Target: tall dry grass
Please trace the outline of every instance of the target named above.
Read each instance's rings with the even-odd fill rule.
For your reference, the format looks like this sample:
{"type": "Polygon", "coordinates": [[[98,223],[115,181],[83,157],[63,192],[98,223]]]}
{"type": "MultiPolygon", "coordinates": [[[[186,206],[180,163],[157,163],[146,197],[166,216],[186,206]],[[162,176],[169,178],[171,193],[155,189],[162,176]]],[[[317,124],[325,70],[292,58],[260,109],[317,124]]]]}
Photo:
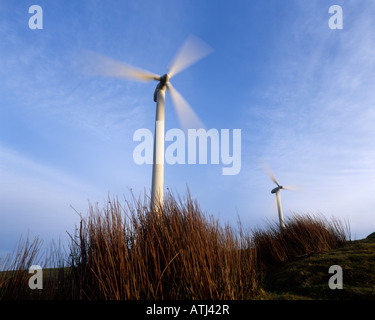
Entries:
{"type": "Polygon", "coordinates": [[[30,241],[28,236],[25,240],[21,236],[17,247],[12,254],[9,254],[4,257],[0,258],[0,299],[24,299],[28,297],[28,291],[25,289],[28,288],[29,274],[25,271],[29,269],[33,264],[37,264],[39,260],[39,255],[42,242],[37,236],[34,240],[30,241]]]}
{"type": "Polygon", "coordinates": [[[71,243],[67,251],[59,245],[52,244],[42,258],[40,256],[41,242],[37,237],[33,241],[21,240],[15,253],[0,260],[0,299],[150,299],[197,299],[201,300],[242,299],[252,299],[262,288],[262,282],[266,273],[288,261],[344,245],[348,235],[349,228],[336,219],[330,221],[322,216],[312,215],[300,215],[287,219],[285,229],[280,229],[277,223],[271,223],[263,229],[245,230],[239,222],[236,229],[227,224],[223,225],[217,220],[203,212],[196,201],[187,193],[186,199],[181,199],[169,194],[165,198],[163,208],[150,207],[148,199],[133,200],[122,205],[118,199],[108,200],[104,207],[90,205],[87,214],[81,217],[81,222],[71,237],[71,243]],[[43,290],[29,290],[28,283],[30,276],[28,270],[32,264],[38,264],[43,267],[43,290]]]}
{"type": "Polygon", "coordinates": [[[108,201],[106,208],[90,207],[89,215],[81,221],[80,227],[72,241],[73,263],[75,272],[75,282],[78,286],[77,297],[84,299],[232,299],[248,299],[255,295],[259,287],[254,252],[251,237],[241,232],[241,237],[228,225],[222,227],[217,220],[205,215],[194,200],[189,196],[183,201],[177,200],[171,194],[165,199],[163,209],[151,208],[140,201],[125,208],[121,206],[118,200],[108,201]]]}
{"type": "Polygon", "coordinates": [[[340,220],[334,219],[329,220],[321,215],[315,215],[305,214],[303,215],[294,215],[286,220],[285,228],[280,228],[278,223],[269,223],[267,227],[261,230],[254,230],[253,237],[258,258],[258,263],[265,269],[271,269],[280,265],[288,261],[308,256],[314,253],[326,251],[343,246],[350,237],[349,224],[343,224],[340,220]]]}
{"type": "Polygon", "coordinates": [[[31,240],[28,235],[26,239],[21,237],[19,242],[13,253],[0,258],[0,300],[4,300],[61,299],[70,299],[72,290],[70,280],[70,268],[67,268],[66,261],[66,254],[60,244],[51,243],[43,254],[42,247],[43,242],[37,237],[31,240]],[[33,274],[28,273],[32,265],[37,265],[41,267],[43,271],[43,290],[36,289],[32,290],[29,286],[29,280],[33,274]]]}

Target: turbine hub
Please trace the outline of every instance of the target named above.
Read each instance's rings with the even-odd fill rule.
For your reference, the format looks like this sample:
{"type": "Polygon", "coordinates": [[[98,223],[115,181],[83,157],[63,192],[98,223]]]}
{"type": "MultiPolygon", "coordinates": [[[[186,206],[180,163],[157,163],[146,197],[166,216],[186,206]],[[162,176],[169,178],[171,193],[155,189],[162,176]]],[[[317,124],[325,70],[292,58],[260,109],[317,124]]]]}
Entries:
{"type": "Polygon", "coordinates": [[[160,82],[161,86],[162,86],[166,85],[169,81],[170,77],[168,73],[164,74],[162,77],[161,75],[160,82]]]}

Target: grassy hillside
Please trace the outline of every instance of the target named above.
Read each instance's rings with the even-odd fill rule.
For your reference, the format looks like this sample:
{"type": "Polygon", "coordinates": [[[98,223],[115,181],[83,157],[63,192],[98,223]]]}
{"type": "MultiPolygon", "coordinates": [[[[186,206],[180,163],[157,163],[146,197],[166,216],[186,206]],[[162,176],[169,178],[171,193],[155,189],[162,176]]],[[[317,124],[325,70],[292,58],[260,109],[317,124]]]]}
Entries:
{"type": "Polygon", "coordinates": [[[330,250],[326,252],[313,254],[308,257],[287,263],[281,267],[269,273],[266,277],[262,293],[257,297],[261,299],[348,299],[352,300],[359,299],[375,299],[375,233],[371,233],[366,239],[348,242],[344,247],[330,250]],[[343,289],[339,289],[331,290],[328,285],[329,278],[333,275],[328,273],[328,270],[331,265],[338,265],[342,267],[343,273],[343,289]]]}

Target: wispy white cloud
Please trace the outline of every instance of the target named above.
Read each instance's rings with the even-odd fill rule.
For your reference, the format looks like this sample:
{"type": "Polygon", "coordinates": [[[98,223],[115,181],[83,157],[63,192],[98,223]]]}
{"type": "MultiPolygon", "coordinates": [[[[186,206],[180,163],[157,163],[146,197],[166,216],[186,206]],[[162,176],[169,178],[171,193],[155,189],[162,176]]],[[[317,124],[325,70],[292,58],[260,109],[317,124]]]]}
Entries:
{"type": "Polygon", "coordinates": [[[18,25],[10,19],[1,20],[0,37],[0,48],[1,52],[0,67],[0,94],[8,99],[2,106],[5,112],[7,108],[17,108],[36,115],[41,114],[49,116],[52,121],[68,124],[94,135],[100,139],[107,139],[127,135],[135,128],[143,127],[147,123],[146,112],[152,102],[153,88],[143,91],[139,85],[124,81],[82,76],[72,68],[73,60],[79,45],[78,36],[71,38],[71,42],[64,45],[54,42],[55,36],[50,27],[40,32],[31,33],[26,27],[21,29],[23,19],[27,18],[27,10],[24,17],[16,17],[18,25]],[[144,92],[149,92],[147,99],[144,92]]]}
{"type": "Polygon", "coordinates": [[[79,217],[72,207],[84,214],[86,213],[88,202],[102,199],[103,193],[88,184],[55,169],[36,162],[7,148],[0,146],[0,218],[2,222],[0,226],[1,246],[0,251],[12,250],[20,236],[26,236],[29,231],[31,235],[39,236],[48,243],[51,239],[56,241],[60,238],[67,241],[66,231],[73,232],[79,217]]]}
{"type": "MultiPolygon", "coordinates": [[[[375,203],[370,191],[375,185],[375,113],[375,93],[373,89],[375,85],[375,39],[372,35],[375,25],[373,18],[374,8],[373,4],[362,11],[355,10],[354,4],[344,6],[345,19],[344,30],[333,31],[328,28],[328,6],[326,15],[320,13],[326,8],[320,3],[309,4],[301,3],[301,14],[295,17],[293,26],[288,25],[288,30],[277,42],[279,47],[269,68],[267,87],[261,87],[262,93],[257,98],[258,104],[248,111],[250,122],[249,130],[254,124],[260,127],[258,157],[267,160],[285,183],[297,183],[305,186],[305,193],[298,195],[286,195],[284,203],[286,211],[300,208],[304,210],[321,211],[325,214],[348,218],[357,230],[362,230],[364,236],[375,227],[375,219],[373,215],[375,203]]],[[[253,177],[264,173],[252,170],[253,177]]],[[[255,159],[253,151],[248,157],[255,159]]]]}

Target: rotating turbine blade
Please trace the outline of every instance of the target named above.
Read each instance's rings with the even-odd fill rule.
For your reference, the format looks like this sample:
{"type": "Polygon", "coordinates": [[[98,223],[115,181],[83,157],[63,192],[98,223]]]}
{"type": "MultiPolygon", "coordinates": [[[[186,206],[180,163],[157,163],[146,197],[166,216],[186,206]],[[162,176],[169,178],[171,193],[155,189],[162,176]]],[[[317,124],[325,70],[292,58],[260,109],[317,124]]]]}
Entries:
{"type": "Polygon", "coordinates": [[[298,191],[301,189],[297,186],[291,185],[286,185],[288,186],[283,186],[283,190],[284,189],[292,191],[298,191]]]}
{"type": "Polygon", "coordinates": [[[194,129],[205,128],[202,122],[187,102],[175,88],[170,84],[172,83],[167,83],[167,87],[169,90],[172,100],[174,106],[181,126],[184,131],[186,131],[189,129],[194,129]]]}
{"type": "Polygon", "coordinates": [[[291,191],[296,191],[294,187],[289,185],[285,186],[283,186],[283,189],[291,191]]]}
{"type": "Polygon", "coordinates": [[[172,62],[170,64],[168,68],[168,74],[172,77],[204,57],[211,53],[214,50],[196,36],[190,35],[182,46],[172,62]]]}
{"type": "Polygon", "coordinates": [[[280,187],[280,185],[274,176],[271,170],[268,165],[264,164],[263,163],[263,168],[266,173],[268,174],[271,179],[276,185],[280,187]]]}
{"type": "Polygon", "coordinates": [[[79,69],[81,73],[89,75],[96,75],[110,77],[127,78],[138,81],[147,82],[153,80],[160,80],[160,76],[148,71],[128,65],[126,64],[101,55],[90,51],[85,50],[77,62],[75,67],[79,69]]]}

